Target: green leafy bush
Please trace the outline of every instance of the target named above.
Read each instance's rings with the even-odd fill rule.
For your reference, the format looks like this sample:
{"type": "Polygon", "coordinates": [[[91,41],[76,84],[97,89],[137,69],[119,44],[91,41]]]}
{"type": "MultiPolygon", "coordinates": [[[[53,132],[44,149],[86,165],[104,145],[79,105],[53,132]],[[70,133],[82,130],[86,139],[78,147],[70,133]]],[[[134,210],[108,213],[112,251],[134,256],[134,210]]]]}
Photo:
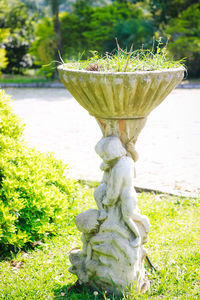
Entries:
{"type": "Polygon", "coordinates": [[[25,245],[55,234],[61,230],[66,222],[68,210],[71,208],[78,191],[76,183],[70,180],[67,180],[64,174],[65,167],[61,161],[56,160],[52,154],[46,155],[28,147],[22,138],[23,128],[19,120],[13,113],[8,103],[9,97],[2,91],[0,91],[0,253],[11,247],[20,248],[25,245]]]}

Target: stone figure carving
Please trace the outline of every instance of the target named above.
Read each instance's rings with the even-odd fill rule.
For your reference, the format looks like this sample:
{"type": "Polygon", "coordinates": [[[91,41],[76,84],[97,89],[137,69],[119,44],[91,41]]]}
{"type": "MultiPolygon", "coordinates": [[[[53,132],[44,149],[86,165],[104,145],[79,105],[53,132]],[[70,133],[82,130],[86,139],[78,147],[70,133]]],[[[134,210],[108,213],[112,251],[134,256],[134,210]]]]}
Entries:
{"type": "Polygon", "coordinates": [[[102,202],[104,206],[113,206],[117,201],[121,201],[121,208],[123,219],[126,224],[135,235],[136,237],[133,244],[136,248],[141,242],[141,237],[137,226],[134,221],[140,222],[144,227],[146,233],[148,233],[150,229],[150,225],[147,217],[140,215],[136,207],[137,201],[137,195],[133,186],[134,168],[133,160],[130,157],[126,156],[126,151],[117,137],[108,137],[104,138],[97,144],[96,149],[97,154],[104,160],[104,163],[108,165],[108,169],[110,169],[110,175],[107,181],[106,193],[102,202]]]}
{"type": "Polygon", "coordinates": [[[144,272],[143,261],[146,255],[143,245],[146,241],[150,226],[148,218],[140,213],[137,207],[137,196],[133,185],[134,171],[134,164],[133,159],[129,156],[125,148],[118,137],[114,136],[110,136],[101,139],[97,144],[95,148],[96,152],[103,160],[100,169],[104,172],[102,181],[95,191],[94,196],[98,209],[99,210],[91,209],[78,215],[76,219],[77,228],[82,232],[82,240],[83,244],[82,251],[78,250],[71,252],[70,256],[70,260],[72,264],[70,271],[76,274],[81,282],[99,285],[112,292],[114,288],[110,288],[114,285],[122,289],[133,282],[137,282],[138,288],[144,283],[144,272]]]}

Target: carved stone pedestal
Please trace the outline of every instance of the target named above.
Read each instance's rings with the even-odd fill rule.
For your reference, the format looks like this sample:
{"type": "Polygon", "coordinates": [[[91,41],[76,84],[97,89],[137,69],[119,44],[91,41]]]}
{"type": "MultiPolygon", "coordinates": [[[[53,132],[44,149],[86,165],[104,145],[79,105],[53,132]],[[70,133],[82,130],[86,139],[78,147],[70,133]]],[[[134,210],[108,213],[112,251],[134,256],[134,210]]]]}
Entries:
{"type": "Polygon", "coordinates": [[[97,143],[95,150],[102,159],[102,163],[100,167],[103,172],[103,179],[95,191],[94,196],[98,209],[90,209],[76,216],[76,226],[82,233],[82,239],[83,245],[82,250],[71,251],[70,258],[71,263],[70,272],[76,274],[80,282],[89,284],[116,294],[133,284],[138,291],[145,282],[144,261],[146,254],[144,247],[150,227],[149,219],[140,213],[137,207],[137,197],[134,187],[134,163],[138,158],[135,146],[138,136],[145,124],[148,114],[161,103],[164,99],[182,79],[184,74],[184,68],[170,69],[169,70],[127,73],[105,73],[90,71],[80,71],[67,69],[67,65],[63,65],[58,68],[62,82],[76,99],[89,113],[95,117],[103,133],[103,138],[97,143]]]}
{"type": "Polygon", "coordinates": [[[143,261],[146,255],[143,245],[147,240],[147,235],[150,228],[149,219],[145,216],[141,215],[137,207],[137,196],[135,191],[133,182],[134,178],[134,166],[133,159],[129,157],[119,138],[115,136],[110,137],[102,138],[96,146],[96,152],[103,160],[101,168],[104,173],[102,181],[95,191],[94,196],[98,209],[90,209],[80,214],[76,218],[76,223],[77,227],[82,233],[82,237],[83,247],[82,251],[73,251],[70,255],[70,260],[72,264],[70,271],[76,274],[82,282],[98,286],[106,290],[111,292],[123,290],[134,282],[139,290],[144,282],[144,272],[143,261]]]}

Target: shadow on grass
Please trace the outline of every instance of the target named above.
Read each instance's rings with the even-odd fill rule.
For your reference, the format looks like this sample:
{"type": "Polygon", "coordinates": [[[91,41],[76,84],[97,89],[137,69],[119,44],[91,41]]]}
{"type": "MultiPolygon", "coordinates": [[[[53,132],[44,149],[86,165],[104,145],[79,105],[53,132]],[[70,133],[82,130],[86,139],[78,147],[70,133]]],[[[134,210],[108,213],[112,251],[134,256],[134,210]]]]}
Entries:
{"type": "Polygon", "coordinates": [[[42,247],[43,243],[37,242],[35,242],[39,244],[34,245],[34,243],[28,243],[22,248],[17,247],[12,245],[8,245],[0,244],[0,262],[5,261],[9,261],[16,258],[19,253],[24,253],[22,254],[29,253],[29,255],[31,251],[36,251],[34,250],[39,249],[42,247]]]}
{"type": "Polygon", "coordinates": [[[10,245],[6,245],[2,244],[4,245],[0,245],[0,262],[3,261],[8,261],[16,257],[19,252],[21,252],[21,249],[17,247],[10,245]]]}
{"type": "Polygon", "coordinates": [[[65,299],[70,300],[102,300],[106,299],[115,300],[119,300],[123,298],[120,295],[119,297],[108,294],[102,293],[98,288],[94,288],[88,285],[80,285],[78,281],[74,284],[65,285],[53,291],[55,295],[54,299],[57,300],[65,299]]]}

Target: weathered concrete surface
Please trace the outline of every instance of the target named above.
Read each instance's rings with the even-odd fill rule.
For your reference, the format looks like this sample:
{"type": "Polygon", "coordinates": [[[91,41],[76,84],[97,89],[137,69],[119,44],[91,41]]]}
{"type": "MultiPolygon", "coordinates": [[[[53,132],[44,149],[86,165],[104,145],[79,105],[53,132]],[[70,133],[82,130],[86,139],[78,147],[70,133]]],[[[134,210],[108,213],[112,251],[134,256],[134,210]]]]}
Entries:
{"type": "MultiPolygon", "coordinates": [[[[2,89],[9,88],[65,88],[63,84],[60,82],[53,82],[37,83],[39,82],[33,83],[1,83],[0,81],[0,88],[4,88],[2,89]]],[[[199,82],[195,82],[184,80],[177,86],[177,88],[192,89],[200,89],[200,84],[199,82]]]]}
{"type": "MultiPolygon", "coordinates": [[[[140,157],[136,164],[137,172],[136,184],[140,186],[170,191],[175,190],[179,190],[200,193],[200,179],[199,181],[200,167],[200,90],[175,89],[161,105],[152,112],[148,118],[146,125],[139,137],[136,147],[140,157]]],[[[11,89],[6,89],[7,93],[11,94],[14,100],[13,107],[16,113],[23,118],[27,126],[25,132],[25,137],[29,144],[42,151],[51,151],[55,152],[56,156],[71,166],[68,175],[72,177],[93,180],[100,180],[102,175],[99,169],[100,160],[93,148],[101,137],[101,132],[96,122],[70,95],[65,89],[11,89]]]]}
{"type": "MultiPolygon", "coordinates": [[[[90,114],[98,119],[100,124],[105,119],[124,119],[143,118],[148,116],[150,112],[158,106],[166,97],[183,79],[185,70],[183,67],[158,71],[152,71],[121,72],[97,72],[82,70],[73,70],[67,68],[67,64],[62,64],[58,68],[60,79],[67,89],[83,108],[85,108],[90,114]]],[[[130,138],[135,137],[135,132],[129,137],[130,138]]],[[[111,127],[116,126],[112,123],[111,127]]],[[[123,132],[127,130],[118,130],[123,132]]],[[[103,124],[103,128],[107,125],[103,124]]],[[[124,145],[121,137],[120,139],[124,145]]]]}

